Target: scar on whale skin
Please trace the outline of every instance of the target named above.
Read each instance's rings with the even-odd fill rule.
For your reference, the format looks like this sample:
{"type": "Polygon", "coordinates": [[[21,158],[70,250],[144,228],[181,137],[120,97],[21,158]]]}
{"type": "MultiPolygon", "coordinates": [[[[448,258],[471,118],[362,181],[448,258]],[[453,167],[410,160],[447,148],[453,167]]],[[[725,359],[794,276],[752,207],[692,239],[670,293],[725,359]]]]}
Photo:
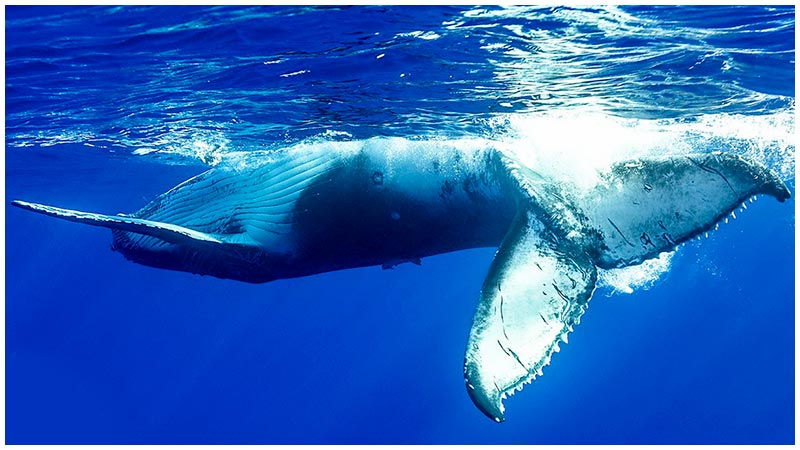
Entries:
{"type": "Polygon", "coordinates": [[[719,153],[647,158],[622,162],[599,174],[596,186],[582,192],[522,165],[511,155],[490,147],[377,138],[354,143],[345,151],[286,152],[276,160],[237,169],[220,165],[182,183],[131,214],[110,215],[84,212],[17,200],[15,206],[57,218],[112,229],[112,248],[131,261],[150,266],[256,283],[365,266],[390,267],[440,253],[480,247],[498,247],[483,284],[466,347],[463,370],[468,395],[483,413],[499,423],[504,420],[503,400],[539,376],[585,312],[597,281],[597,270],[624,267],[651,259],[711,230],[760,193],[784,202],[791,194],[773,170],[741,156],[719,153]]]}

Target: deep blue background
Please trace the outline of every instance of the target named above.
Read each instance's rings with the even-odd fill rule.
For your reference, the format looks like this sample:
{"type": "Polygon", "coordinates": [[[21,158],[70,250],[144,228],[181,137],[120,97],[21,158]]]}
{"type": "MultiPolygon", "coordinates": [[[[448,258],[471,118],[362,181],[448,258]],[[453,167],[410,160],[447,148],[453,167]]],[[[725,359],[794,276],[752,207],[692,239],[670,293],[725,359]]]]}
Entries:
{"type": "MultiPolygon", "coordinates": [[[[675,255],[671,269],[652,288],[624,296],[598,290],[579,326],[539,380],[506,402],[508,422],[498,425],[486,419],[466,396],[462,374],[463,352],[479,288],[495,250],[479,249],[426,258],[422,266],[402,265],[391,271],[368,268],[254,285],[138,266],[109,251],[110,233],[6,207],[6,439],[8,443],[788,443],[794,442],[794,199],[783,205],[764,197],[706,241],[685,246],[675,255]]],[[[593,104],[612,116],[690,121],[702,114],[772,115],[794,108],[794,8],[527,8],[509,11],[496,8],[80,8],[6,7],[6,201],[19,198],[99,212],[132,211],[175,184],[203,170],[195,141],[225,152],[278,147],[304,140],[377,136],[493,136],[492,117],[593,104]],[[142,148],[156,150],[144,157],[133,153],[142,148]]],[[[765,162],[779,159],[768,146],[765,162]]]]}

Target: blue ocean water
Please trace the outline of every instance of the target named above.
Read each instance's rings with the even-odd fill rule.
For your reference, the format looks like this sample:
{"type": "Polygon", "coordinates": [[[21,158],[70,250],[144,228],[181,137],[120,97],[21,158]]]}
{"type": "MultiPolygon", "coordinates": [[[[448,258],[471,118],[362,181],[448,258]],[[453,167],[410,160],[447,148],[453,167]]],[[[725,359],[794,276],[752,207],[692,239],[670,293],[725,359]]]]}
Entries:
{"type": "Polygon", "coordinates": [[[406,264],[389,271],[373,267],[255,285],[139,266],[110,251],[108,231],[43,217],[8,206],[16,198],[108,214],[135,211],[158,194],[213,165],[231,163],[260,151],[386,136],[414,139],[487,139],[528,150],[530,160],[552,176],[575,176],[618,157],[714,150],[743,154],[777,170],[795,194],[795,11],[793,7],[251,7],[5,7],[6,344],[6,443],[509,443],[554,444],[666,443],[783,444],[794,443],[795,202],[760,199],[712,235],[650,265],[601,274],[602,281],[581,323],[541,378],[507,401],[507,421],[496,425],[473,407],[462,382],[463,353],[478,293],[495,249],[476,249],[426,258],[420,267],[406,264]]]}

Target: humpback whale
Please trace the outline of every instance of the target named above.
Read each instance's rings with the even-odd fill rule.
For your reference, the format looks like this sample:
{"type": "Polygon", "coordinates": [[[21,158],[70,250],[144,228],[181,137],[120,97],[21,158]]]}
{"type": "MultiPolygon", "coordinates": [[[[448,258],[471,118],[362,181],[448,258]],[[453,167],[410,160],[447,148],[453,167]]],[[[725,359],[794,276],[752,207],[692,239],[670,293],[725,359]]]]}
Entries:
{"type": "Polygon", "coordinates": [[[110,215],[78,211],[18,200],[12,205],[61,219],[112,229],[114,249],[131,261],[150,266],[255,283],[378,264],[385,268],[437,254],[477,247],[498,247],[480,291],[466,350],[463,369],[467,392],[477,408],[496,422],[504,421],[503,400],[542,374],[542,370],[579,322],[595,289],[597,270],[637,265],[710,230],[747,200],[764,193],[783,203],[791,194],[777,174],[761,164],[731,153],[704,153],[643,158],[620,162],[599,171],[590,188],[579,188],[567,182],[548,177],[523,164],[511,151],[490,144],[468,145],[451,141],[413,141],[401,139],[378,138],[341,143],[335,147],[317,146],[272,153],[247,163],[218,165],[174,187],[134,213],[110,215]]]}

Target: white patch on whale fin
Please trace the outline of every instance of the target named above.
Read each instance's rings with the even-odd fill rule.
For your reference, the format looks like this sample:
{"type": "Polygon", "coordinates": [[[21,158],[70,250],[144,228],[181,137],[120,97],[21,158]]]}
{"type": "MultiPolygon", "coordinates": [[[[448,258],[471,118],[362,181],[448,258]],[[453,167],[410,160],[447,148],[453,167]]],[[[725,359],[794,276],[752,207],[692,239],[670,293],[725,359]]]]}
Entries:
{"type": "Polygon", "coordinates": [[[576,202],[588,220],[587,228],[597,230],[602,240],[597,257],[597,265],[602,268],[613,268],[638,263],[657,256],[661,252],[670,251],[683,242],[711,229],[748,199],[757,194],[769,194],[783,203],[791,194],[775,172],[758,163],[733,154],[713,153],[688,155],[681,157],[647,158],[617,164],[608,172],[601,175],[601,182],[576,202]]]}
{"type": "Polygon", "coordinates": [[[13,200],[12,205],[28,210],[66,220],[90,225],[131,232],[154,237],[170,243],[179,244],[222,244],[223,242],[216,237],[209,234],[172,224],[123,216],[113,216],[72,210],[17,200],[13,200]]]}
{"type": "Polygon", "coordinates": [[[566,341],[566,336],[580,320],[594,289],[597,277],[596,269],[589,257],[576,245],[566,240],[551,241],[542,238],[542,226],[528,208],[520,208],[512,226],[496,254],[483,285],[478,306],[473,321],[465,357],[465,379],[469,395],[482,412],[497,422],[504,420],[502,400],[531,381],[549,363],[553,352],[559,351],[559,341],[566,341]]]}

